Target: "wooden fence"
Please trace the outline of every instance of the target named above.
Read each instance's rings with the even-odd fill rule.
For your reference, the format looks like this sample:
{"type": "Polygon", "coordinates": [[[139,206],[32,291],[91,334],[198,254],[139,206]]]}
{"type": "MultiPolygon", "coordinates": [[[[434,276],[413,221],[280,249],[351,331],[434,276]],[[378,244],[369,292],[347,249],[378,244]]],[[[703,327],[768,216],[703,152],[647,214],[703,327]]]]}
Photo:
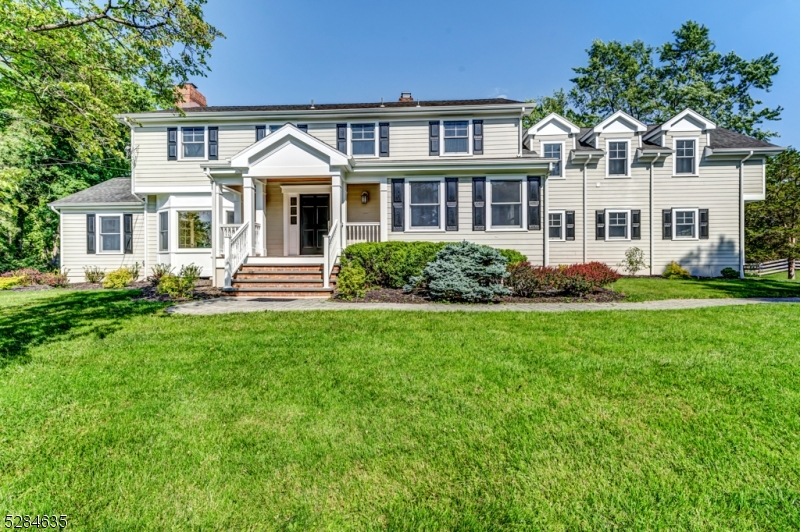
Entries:
{"type": "MultiPolygon", "coordinates": [[[[748,273],[752,273],[761,276],[776,273],[788,271],[788,259],[782,259],[780,260],[771,261],[760,263],[749,263],[745,264],[745,271],[748,273]]],[[[795,261],[795,267],[797,267],[797,261],[795,261]]]]}

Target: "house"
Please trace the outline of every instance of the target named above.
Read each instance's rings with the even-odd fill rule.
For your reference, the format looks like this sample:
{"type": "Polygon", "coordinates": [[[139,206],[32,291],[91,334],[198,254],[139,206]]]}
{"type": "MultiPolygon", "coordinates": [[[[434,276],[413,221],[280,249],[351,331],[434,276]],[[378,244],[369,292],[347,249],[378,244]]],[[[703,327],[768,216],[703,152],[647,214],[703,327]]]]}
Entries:
{"type": "Polygon", "coordinates": [[[373,241],[467,241],[521,251],[534,264],[554,265],[598,261],[617,266],[630,246],[642,249],[650,266],[643,274],[659,274],[674,260],[699,276],[717,276],[725,266],[744,271],[744,203],[765,199],[765,157],[781,152],[783,148],[724,129],[688,108],[662,124],[647,125],[620,111],[590,128],[580,128],[554,113],[526,130],[522,123],[531,105],[502,98],[480,100],[418,101],[405,92],[397,102],[227,107],[209,105],[193,85],[188,85],[183,114],[170,110],[121,115],[131,130],[131,177],[114,179],[50,204],[61,214],[61,265],[74,283],[82,280],[84,265],[110,269],[137,262],[149,269],[155,263],[196,264],[218,285],[237,295],[293,296],[326,294],[341,250],[351,243],[373,241]]]}

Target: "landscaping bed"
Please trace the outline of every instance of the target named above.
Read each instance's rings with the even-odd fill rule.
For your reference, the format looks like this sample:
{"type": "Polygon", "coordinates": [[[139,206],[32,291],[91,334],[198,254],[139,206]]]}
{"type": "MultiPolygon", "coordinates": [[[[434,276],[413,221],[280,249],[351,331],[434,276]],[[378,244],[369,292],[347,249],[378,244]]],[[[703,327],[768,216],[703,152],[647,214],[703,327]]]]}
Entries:
{"type": "MultiPolygon", "coordinates": [[[[140,291],[140,295],[134,298],[150,301],[171,302],[171,301],[200,300],[222,297],[225,295],[217,288],[213,287],[210,279],[202,279],[195,282],[195,287],[191,292],[191,296],[187,298],[177,298],[165,293],[158,293],[157,288],[150,283],[144,281],[134,282],[126,286],[124,289],[134,289],[140,291]]],[[[54,287],[46,285],[40,285],[18,286],[7,289],[10,292],[21,292],[51,290],[87,291],[92,290],[106,290],[101,283],[89,283],[85,282],[72,284],[62,287],[54,287]]]]}
{"type": "MultiPolygon", "coordinates": [[[[551,303],[615,302],[625,300],[625,293],[607,289],[599,289],[592,293],[583,295],[582,297],[565,295],[556,293],[552,294],[543,293],[533,297],[501,296],[492,301],[482,304],[525,303],[534,304],[551,303]]],[[[419,304],[434,303],[438,302],[425,292],[407,292],[401,289],[385,288],[379,288],[366,291],[363,297],[350,299],[335,297],[337,301],[349,303],[386,303],[419,304]]],[[[441,304],[448,304],[446,301],[441,304]]]]}

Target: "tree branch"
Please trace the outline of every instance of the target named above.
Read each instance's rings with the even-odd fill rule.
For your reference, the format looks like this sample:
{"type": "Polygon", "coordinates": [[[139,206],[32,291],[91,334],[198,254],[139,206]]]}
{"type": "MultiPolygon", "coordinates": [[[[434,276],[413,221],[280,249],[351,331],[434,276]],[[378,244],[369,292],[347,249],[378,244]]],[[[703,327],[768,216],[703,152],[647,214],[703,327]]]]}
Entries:
{"type": "Polygon", "coordinates": [[[112,12],[120,7],[113,6],[110,0],[102,12],[89,15],[78,19],[48,24],[27,28],[27,31],[38,33],[56,30],[76,27],[102,20],[108,20],[134,29],[146,31],[158,28],[167,24],[167,19],[153,24],[143,24],[133,21],[119,18],[113,15],[112,12]]]}

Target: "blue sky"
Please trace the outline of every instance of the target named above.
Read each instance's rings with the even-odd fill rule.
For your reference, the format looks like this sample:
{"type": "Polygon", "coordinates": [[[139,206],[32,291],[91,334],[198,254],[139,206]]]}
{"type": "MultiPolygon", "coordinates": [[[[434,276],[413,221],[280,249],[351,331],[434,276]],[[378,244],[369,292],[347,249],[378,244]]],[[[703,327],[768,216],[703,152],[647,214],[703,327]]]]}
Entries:
{"type": "Polygon", "coordinates": [[[800,28],[800,2],[793,0],[742,1],[673,0],[669,2],[615,1],[515,2],[495,0],[446,2],[406,0],[394,1],[208,0],[205,17],[227,36],[213,46],[209,78],[194,80],[212,105],[280,104],[309,102],[326,103],[395,100],[401,91],[411,91],[416,99],[454,99],[502,96],[522,100],[550,93],[559,87],[568,87],[573,67],[586,64],[586,50],[594,38],[630,42],[638,38],[654,46],[670,40],[672,31],[690,18],[708,26],[720,52],[734,51],[748,59],[771,52],[778,54],[781,69],[771,92],[756,95],[767,104],[784,106],[782,121],[766,126],[780,133],[777,144],[800,146],[800,28]]]}

